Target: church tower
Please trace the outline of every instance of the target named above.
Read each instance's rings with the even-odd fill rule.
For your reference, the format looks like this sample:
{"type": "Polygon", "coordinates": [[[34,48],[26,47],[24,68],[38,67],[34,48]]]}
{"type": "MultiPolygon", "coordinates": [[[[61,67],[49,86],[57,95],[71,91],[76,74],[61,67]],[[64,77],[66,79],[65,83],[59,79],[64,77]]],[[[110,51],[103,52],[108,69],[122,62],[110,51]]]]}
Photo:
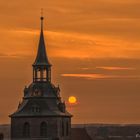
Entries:
{"type": "Polygon", "coordinates": [[[65,102],[62,102],[60,95],[60,88],[53,85],[51,81],[51,68],[52,66],[49,61],[47,56],[43,31],[43,22],[44,18],[42,16],[41,19],[41,25],[40,38],[39,42],[37,55],[35,61],[32,66],[33,66],[33,81],[29,86],[24,88],[24,94],[22,102],[18,105],[18,110],[11,115],[10,114],[11,120],[11,140],[17,140],[15,139],[22,140],[55,140],[70,140],[71,128],[71,119],[72,115],[66,111],[66,109],[65,102]]]}

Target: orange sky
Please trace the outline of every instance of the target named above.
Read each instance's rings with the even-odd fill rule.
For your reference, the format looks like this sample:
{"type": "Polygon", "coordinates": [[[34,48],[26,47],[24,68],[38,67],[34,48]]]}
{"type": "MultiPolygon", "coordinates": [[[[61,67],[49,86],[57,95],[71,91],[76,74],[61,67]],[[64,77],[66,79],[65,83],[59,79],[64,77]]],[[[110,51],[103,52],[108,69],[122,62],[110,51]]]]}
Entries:
{"type": "Polygon", "coordinates": [[[23,95],[24,86],[29,84],[32,80],[32,64],[36,54],[39,36],[40,23],[39,19],[40,13],[40,9],[44,7],[45,24],[44,22],[46,45],[47,43],[47,50],[50,60],[53,65],[53,82],[60,85],[62,95],[65,101],[71,95],[77,96],[78,102],[77,106],[67,108],[74,114],[73,123],[136,123],[140,123],[139,101],[140,97],[140,90],[139,86],[140,82],[140,12],[140,2],[137,0],[75,0],[68,1],[64,0],[49,0],[51,1],[42,0],[38,1],[32,0],[25,2],[25,0],[6,0],[0,2],[0,66],[0,90],[0,123],[5,123],[9,122],[8,114],[12,113],[16,108],[23,95]]]}

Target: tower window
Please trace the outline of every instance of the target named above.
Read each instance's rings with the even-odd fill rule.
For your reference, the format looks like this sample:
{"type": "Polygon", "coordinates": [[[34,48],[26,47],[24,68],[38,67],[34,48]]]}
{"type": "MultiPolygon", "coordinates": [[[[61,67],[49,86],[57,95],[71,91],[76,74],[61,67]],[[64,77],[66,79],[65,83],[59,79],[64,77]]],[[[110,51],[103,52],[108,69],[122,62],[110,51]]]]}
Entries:
{"type": "Polygon", "coordinates": [[[140,133],[138,131],[136,134],[136,138],[140,138],[140,133]]]}
{"type": "Polygon", "coordinates": [[[66,125],[66,136],[70,135],[69,134],[69,122],[67,120],[66,125]]]}
{"type": "Polygon", "coordinates": [[[33,105],[32,108],[32,112],[36,113],[40,112],[40,107],[37,105],[33,105]]]}
{"type": "Polygon", "coordinates": [[[40,126],[40,136],[45,137],[47,137],[47,123],[46,122],[42,122],[40,126]]]}
{"type": "Polygon", "coordinates": [[[62,119],[62,136],[66,135],[65,134],[65,132],[64,121],[62,119]]]}
{"type": "Polygon", "coordinates": [[[30,126],[28,122],[26,122],[25,124],[24,122],[23,131],[23,136],[26,137],[30,137],[30,126]]]}

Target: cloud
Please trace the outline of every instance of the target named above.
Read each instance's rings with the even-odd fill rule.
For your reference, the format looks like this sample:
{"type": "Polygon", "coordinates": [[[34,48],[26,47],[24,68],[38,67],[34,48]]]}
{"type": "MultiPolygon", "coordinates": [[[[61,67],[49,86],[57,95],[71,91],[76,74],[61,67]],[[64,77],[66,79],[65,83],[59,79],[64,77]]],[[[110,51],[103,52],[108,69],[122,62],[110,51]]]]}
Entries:
{"type": "Polygon", "coordinates": [[[29,0],[28,3],[24,0],[5,0],[0,2],[0,31],[0,58],[1,70],[0,74],[1,80],[1,109],[4,116],[0,118],[2,123],[7,119],[6,117],[12,109],[16,107],[16,103],[22,94],[16,94],[22,92],[21,88],[22,88],[25,82],[31,80],[31,65],[33,61],[32,58],[35,57],[38,45],[40,24],[39,18],[40,16],[40,10],[43,6],[45,19],[44,24],[46,43],[48,55],[54,60],[53,63],[55,65],[54,74],[54,82],[62,82],[62,90],[64,97],[75,93],[80,102],[79,107],[73,114],[79,118],[75,121],[80,123],[86,120],[93,122],[103,121],[106,122],[139,122],[140,115],[138,110],[140,105],[139,98],[139,92],[140,54],[140,7],[140,0],[68,0],[40,0],[42,1],[29,0]],[[3,110],[3,106],[8,99],[10,106],[3,110]],[[28,59],[10,59],[14,56],[24,57],[28,59]],[[81,70],[81,66],[88,69],[81,70]],[[130,69],[137,68],[134,71],[130,69]],[[92,109],[88,107],[92,105],[92,109]],[[9,60],[4,58],[9,57],[9,60]]]}
{"type": "MultiPolygon", "coordinates": [[[[140,49],[139,47],[140,43],[136,42],[134,43],[119,39],[115,39],[107,36],[97,35],[92,35],[84,34],[73,32],[67,32],[45,31],[45,35],[47,51],[51,57],[73,58],[139,58],[140,56],[140,49]],[[133,49],[132,47],[133,44],[133,49]]],[[[4,30],[0,33],[2,41],[0,43],[0,52],[3,53],[3,52],[8,55],[13,55],[30,56],[35,55],[37,50],[40,30],[17,29],[19,30],[4,30]],[[8,37],[8,42],[7,40],[8,37]]]]}
{"type": "Polygon", "coordinates": [[[93,68],[86,67],[80,68],[83,70],[94,70],[98,69],[105,70],[113,71],[120,70],[136,70],[136,68],[130,67],[126,67],[112,66],[97,66],[93,68]]]}
{"type": "Polygon", "coordinates": [[[137,76],[133,75],[135,76],[125,75],[111,75],[97,74],[61,74],[62,77],[66,77],[81,78],[90,80],[101,79],[139,79],[140,77],[140,75],[137,76]]]}
{"type": "Polygon", "coordinates": [[[101,66],[99,67],[95,67],[98,69],[111,70],[136,70],[136,68],[128,67],[115,67],[105,66],[101,66]]]}
{"type": "Polygon", "coordinates": [[[132,42],[130,42],[124,41],[120,39],[116,39],[99,35],[94,35],[80,34],[73,32],[56,32],[48,31],[50,32],[46,32],[48,42],[48,46],[49,44],[51,48],[50,48],[52,52],[54,57],[58,57],[77,58],[122,58],[139,58],[140,49],[139,47],[140,43],[133,43],[133,49],[132,46],[132,42]]]}
{"type": "Polygon", "coordinates": [[[47,47],[50,56],[54,57],[77,58],[140,58],[140,44],[139,40],[140,32],[140,12],[139,10],[140,2],[136,0],[122,0],[97,0],[91,1],[93,0],[61,1],[57,0],[47,1],[43,0],[37,3],[32,0],[28,4],[32,4],[32,8],[28,5],[22,0],[19,2],[15,0],[11,2],[7,0],[0,3],[0,18],[3,19],[0,24],[0,28],[3,30],[0,34],[1,39],[0,46],[0,52],[12,53],[12,55],[14,50],[14,55],[35,55],[34,50],[36,51],[40,25],[39,17],[40,15],[40,9],[43,5],[44,9],[44,14],[45,18],[44,22],[44,26],[47,31],[45,33],[48,46],[47,47]]]}

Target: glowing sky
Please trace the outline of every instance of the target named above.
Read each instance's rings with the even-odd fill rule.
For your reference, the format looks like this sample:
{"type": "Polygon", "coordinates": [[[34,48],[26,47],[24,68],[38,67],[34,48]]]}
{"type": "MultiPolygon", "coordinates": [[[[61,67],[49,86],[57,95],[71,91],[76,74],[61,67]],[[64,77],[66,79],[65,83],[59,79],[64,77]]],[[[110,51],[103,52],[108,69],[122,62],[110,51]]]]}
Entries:
{"type": "Polygon", "coordinates": [[[140,51],[140,1],[136,0],[60,0],[42,0],[38,1],[32,0],[24,1],[26,0],[5,0],[0,2],[0,66],[0,123],[5,123],[9,122],[8,114],[12,113],[16,108],[23,95],[23,90],[24,86],[29,84],[32,80],[32,69],[31,65],[33,62],[36,54],[39,36],[40,23],[39,19],[40,15],[40,9],[44,8],[45,23],[44,24],[47,50],[50,60],[53,65],[53,82],[60,85],[62,95],[65,101],[70,96],[76,96],[78,101],[77,105],[73,107],[68,106],[68,110],[74,114],[73,123],[95,123],[99,122],[108,123],[140,123],[140,113],[139,109],[140,105],[140,51]]]}

